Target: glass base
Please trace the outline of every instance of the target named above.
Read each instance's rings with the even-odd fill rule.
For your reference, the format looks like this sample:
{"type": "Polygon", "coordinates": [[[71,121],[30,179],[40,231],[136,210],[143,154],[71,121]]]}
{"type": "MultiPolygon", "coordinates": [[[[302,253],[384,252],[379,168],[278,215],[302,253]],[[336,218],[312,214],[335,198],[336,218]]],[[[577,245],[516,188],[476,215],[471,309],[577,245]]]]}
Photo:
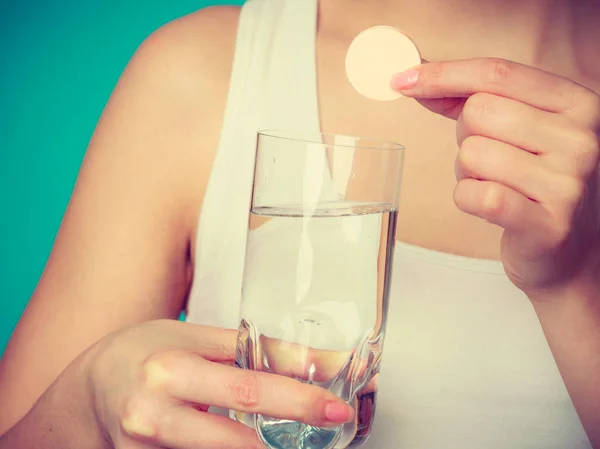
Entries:
{"type": "Polygon", "coordinates": [[[329,428],[317,427],[293,421],[269,418],[258,415],[256,417],[256,427],[259,437],[266,446],[271,449],[328,449],[333,448],[339,439],[343,426],[329,428]]]}

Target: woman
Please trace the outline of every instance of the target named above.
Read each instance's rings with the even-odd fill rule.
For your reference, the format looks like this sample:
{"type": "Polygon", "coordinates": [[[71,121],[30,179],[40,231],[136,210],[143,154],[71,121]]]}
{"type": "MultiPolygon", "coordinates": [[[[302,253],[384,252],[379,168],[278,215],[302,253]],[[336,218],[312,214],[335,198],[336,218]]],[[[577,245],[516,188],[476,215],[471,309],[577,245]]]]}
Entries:
{"type": "Polygon", "coordinates": [[[309,0],[252,0],[241,10],[231,7],[209,8],[171,23],[150,36],[130,62],[100,120],[46,270],[9,345],[1,366],[0,448],[60,447],[179,448],[261,447],[252,429],[207,410],[211,406],[263,413],[321,425],[351,421],[354,412],[327,392],[283,378],[243,372],[231,366],[239,291],[244,232],[254,134],[258,128],[320,128],[326,132],[371,136],[402,143],[408,148],[399,224],[394,285],[404,287],[393,293],[375,426],[366,448],[414,448],[577,448],[600,447],[600,326],[598,160],[600,109],[599,7],[597,2],[430,0],[323,1],[309,0]],[[394,25],[411,35],[428,61],[453,61],[425,64],[390,81],[410,99],[378,104],[360,97],[350,86],[343,71],[345,50],[358,31],[382,23],[394,25]],[[184,307],[194,325],[173,321],[184,307]]]}

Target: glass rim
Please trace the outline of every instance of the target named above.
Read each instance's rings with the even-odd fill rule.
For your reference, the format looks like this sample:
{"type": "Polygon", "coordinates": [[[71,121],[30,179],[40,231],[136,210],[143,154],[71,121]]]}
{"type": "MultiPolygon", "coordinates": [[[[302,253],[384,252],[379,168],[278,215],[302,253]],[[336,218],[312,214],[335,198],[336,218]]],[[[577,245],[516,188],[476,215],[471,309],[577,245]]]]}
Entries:
{"type": "Polygon", "coordinates": [[[312,134],[305,132],[295,130],[273,129],[258,130],[258,136],[260,136],[290,141],[300,142],[310,144],[325,144],[330,146],[342,148],[393,151],[405,151],[406,149],[403,145],[396,142],[373,138],[356,136],[352,135],[320,132],[312,134]],[[316,135],[322,139],[329,137],[334,139],[339,138],[352,139],[358,142],[363,141],[365,144],[358,143],[354,145],[345,143],[327,143],[322,140],[317,140],[316,135]]]}

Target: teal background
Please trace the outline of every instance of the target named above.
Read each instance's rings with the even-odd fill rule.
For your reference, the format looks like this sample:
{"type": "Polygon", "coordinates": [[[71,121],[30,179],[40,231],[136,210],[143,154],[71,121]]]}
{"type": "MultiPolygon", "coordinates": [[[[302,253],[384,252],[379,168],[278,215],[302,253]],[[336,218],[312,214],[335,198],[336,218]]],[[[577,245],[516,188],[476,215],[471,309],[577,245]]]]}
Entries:
{"type": "Polygon", "coordinates": [[[96,123],[108,98],[129,58],[144,38],[161,25],[173,19],[209,5],[220,4],[242,4],[243,0],[216,1],[184,0],[64,0],[52,1],[0,0],[0,212],[0,355],[41,274],[72,190],[83,155],[96,123]]]}

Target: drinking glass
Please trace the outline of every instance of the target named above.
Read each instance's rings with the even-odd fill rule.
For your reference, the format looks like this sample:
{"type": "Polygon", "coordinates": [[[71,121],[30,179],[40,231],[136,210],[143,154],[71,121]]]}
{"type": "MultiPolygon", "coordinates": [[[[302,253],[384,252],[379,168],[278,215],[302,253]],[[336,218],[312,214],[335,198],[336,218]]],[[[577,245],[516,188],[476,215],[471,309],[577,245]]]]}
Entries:
{"type": "Polygon", "coordinates": [[[267,131],[258,133],[252,195],[249,214],[240,316],[236,353],[236,365],[241,368],[279,374],[326,388],[352,405],[357,412],[354,422],[334,427],[317,427],[267,416],[232,412],[234,418],[254,427],[265,446],[274,449],[326,449],[361,445],[369,435],[374,416],[377,378],[383,349],[404,148],[399,144],[356,137],[326,134],[308,135],[287,131],[267,131]]]}

